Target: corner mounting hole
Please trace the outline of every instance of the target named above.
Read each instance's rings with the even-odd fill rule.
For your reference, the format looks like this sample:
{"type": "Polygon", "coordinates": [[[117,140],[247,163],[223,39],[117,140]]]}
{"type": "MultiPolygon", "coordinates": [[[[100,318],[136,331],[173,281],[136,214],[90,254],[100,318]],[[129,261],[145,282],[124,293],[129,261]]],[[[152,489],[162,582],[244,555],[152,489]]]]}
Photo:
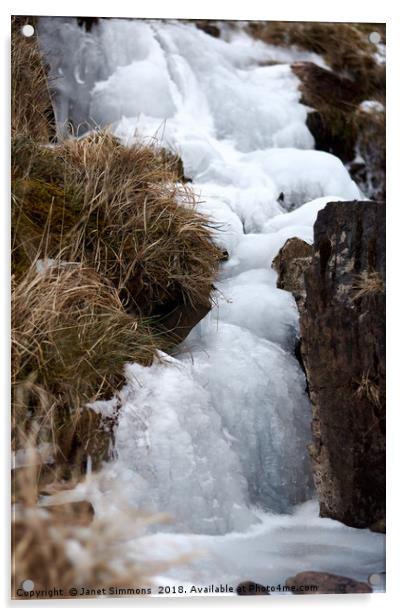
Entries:
{"type": "Polygon", "coordinates": [[[27,37],[31,37],[34,35],[35,31],[34,27],[33,26],[29,24],[25,24],[21,29],[23,36],[27,37]]]}
{"type": "Polygon", "coordinates": [[[370,42],[374,44],[376,44],[380,43],[381,39],[381,36],[379,32],[374,31],[370,33],[368,37],[370,42]]]}
{"type": "Polygon", "coordinates": [[[22,585],[22,589],[27,592],[29,592],[33,590],[34,588],[34,583],[32,580],[28,579],[27,579],[23,581],[22,585]]]}

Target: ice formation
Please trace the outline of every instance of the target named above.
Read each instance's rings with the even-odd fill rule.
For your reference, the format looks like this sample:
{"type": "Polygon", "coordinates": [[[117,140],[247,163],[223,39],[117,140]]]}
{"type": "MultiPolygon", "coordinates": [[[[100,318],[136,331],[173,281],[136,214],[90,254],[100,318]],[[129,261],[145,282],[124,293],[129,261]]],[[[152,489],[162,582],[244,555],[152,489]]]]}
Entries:
{"type": "Polygon", "coordinates": [[[211,552],[204,567],[195,565],[199,579],[211,577],[212,572],[261,580],[268,563],[276,563],[276,576],[304,568],[322,568],[362,576],[382,563],[383,545],[379,537],[329,521],[320,521],[315,506],[300,518],[300,513],[290,516],[293,507],[313,497],[307,450],[311,420],[303,373],[293,354],[299,324],[293,296],[277,289],[271,262],[288,237],[298,236],[311,243],[316,213],[330,201],[363,197],[339,159],[327,153],[314,150],[314,141],[306,126],[307,108],[300,103],[299,83],[289,64],[303,58],[322,63],[322,59],[290,49],[284,50],[251,40],[244,31],[224,28],[222,38],[213,38],[190,23],[103,19],[87,34],[69,19],[42,18],[40,22],[41,42],[55,76],[57,114],[60,128],[69,117],[76,123],[112,125],[115,134],[125,142],[156,138],[182,158],[185,172],[200,197],[200,208],[216,223],[215,241],[230,254],[217,280],[216,306],[192,332],[173,358],[163,356],[151,367],[127,366],[127,383],[120,395],[120,420],[116,435],[116,459],[106,471],[121,482],[131,503],[143,509],[169,512],[174,517],[170,535],[157,535],[156,542],[171,541],[176,546],[185,540],[176,532],[199,533],[192,541],[211,552]],[[212,540],[203,535],[221,535],[212,540]]]}

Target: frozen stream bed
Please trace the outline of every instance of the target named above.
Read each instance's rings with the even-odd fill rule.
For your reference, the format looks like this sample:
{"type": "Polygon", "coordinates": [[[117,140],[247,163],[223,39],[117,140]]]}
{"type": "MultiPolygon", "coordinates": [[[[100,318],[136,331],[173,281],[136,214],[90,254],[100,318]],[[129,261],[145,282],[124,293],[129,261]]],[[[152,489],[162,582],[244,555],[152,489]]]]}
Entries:
{"type": "MultiPolygon", "coordinates": [[[[160,577],[158,581],[163,586],[177,584],[177,580],[184,581],[184,588],[189,594],[193,585],[219,586],[226,584],[235,588],[239,582],[250,579],[259,584],[273,587],[271,594],[278,592],[278,585],[283,586],[288,578],[303,570],[321,570],[366,581],[373,572],[383,571],[383,556],[384,544],[383,537],[368,530],[349,529],[337,521],[318,518],[318,504],[311,500],[296,508],[291,515],[277,515],[263,514],[259,523],[252,526],[244,533],[233,533],[216,537],[158,534],[143,540],[143,548],[160,555],[160,545],[164,546],[165,556],[177,557],[178,552],[190,561],[168,572],[170,577],[160,577]]],[[[378,580],[377,591],[383,590],[382,582],[378,580]]]]}
{"type": "MultiPolygon", "coordinates": [[[[98,515],[119,510],[119,497],[143,511],[168,512],[173,520],[133,544],[156,558],[194,553],[193,559],[168,573],[177,582],[234,584],[246,578],[264,584],[284,583],[286,577],[307,569],[323,570],[366,580],[369,574],[384,570],[384,536],[318,518],[307,452],[311,415],[303,373],[293,354],[298,331],[298,314],[292,295],[276,288],[276,275],[270,264],[287,238],[297,236],[311,243],[316,212],[330,201],[364,198],[338,157],[314,150],[314,141],[305,124],[308,109],[299,103],[298,80],[289,67],[292,61],[309,60],[324,65],[323,59],[313,54],[281,49],[254,41],[243,32],[224,28],[222,38],[213,38],[189,23],[148,21],[102,20],[87,34],[70,19],[41,18],[41,42],[58,81],[57,108],[60,127],[69,116],[77,123],[90,121],[102,126],[111,124],[116,135],[125,142],[155,138],[182,157],[185,173],[200,198],[199,208],[216,223],[215,240],[230,255],[220,272],[213,311],[186,338],[173,358],[164,355],[151,367],[127,365],[127,383],[120,394],[120,418],[116,436],[116,459],[105,468],[101,482],[85,485],[98,515]],[[122,488],[116,499],[116,484],[122,488]]],[[[116,401],[97,404],[101,413],[111,413],[116,401]]]]}

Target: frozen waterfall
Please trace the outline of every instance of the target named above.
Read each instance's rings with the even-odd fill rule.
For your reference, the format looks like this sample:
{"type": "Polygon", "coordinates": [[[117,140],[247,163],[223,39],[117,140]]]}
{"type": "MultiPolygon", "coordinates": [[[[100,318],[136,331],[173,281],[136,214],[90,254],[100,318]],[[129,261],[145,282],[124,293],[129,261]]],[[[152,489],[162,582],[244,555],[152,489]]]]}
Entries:
{"type": "MultiPolygon", "coordinates": [[[[266,538],[281,518],[288,526],[292,509],[313,497],[307,449],[310,438],[310,405],[306,395],[304,375],[293,354],[298,330],[298,314],[292,295],[278,289],[271,262],[288,237],[298,236],[310,242],[316,213],[329,201],[360,198],[360,192],[339,159],[327,153],[314,150],[314,141],[305,124],[308,109],[299,102],[298,81],[289,64],[302,59],[324,64],[321,58],[311,53],[281,49],[252,40],[242,29],[222,28],[222,38],[211,37],[191,23],[109,19],[101,20],[87,34],[72,18],[41,18],[40,40],[56,80],[56,107],[60,130],[68,119],[82,127],[111,125],[115,134],[125,142],[155,138],[182,158],[184,169],[200,199],[199,209],[216,222],[215,240],[229,255],[217,282],[216,306],[180,346],[174,358],[164,355],[151,367],[127,365],[127,382],[120,395],[120,419],[116,435],[116,460],[110,463],[107,472],[122,483],[129,501],[143,510],[166,511],[174,517],[171,531],[215,535],[242,531],[260,521],[260,531],[266,538]],[[267,514],[276,524],[261,522],[267,514]]],[[[320,520],[310,506],[297,522],[310,528],[308,543],[325,543],[333,527],[341,537],[354,536],[356,554],[361,549],[365,566],[354,565],[358,576],[381,563],[380,538],[365,531],[351,530],[329,520],[320,520]]],[[[257,528],[253,525],[254,549],[258,552],[257,528]]],[[[98,405],[107,414],[113,402],[98,405]]],[[[292,548],[288,546],[285,557],[292,561],[292,548]]],[[[337,545],[330,545],[336,561],[337,545]]],[[[294,546],[302,539],[295,533],[294,546]]],[[[348,550],[345,538],[342,555],[348,550]]]]}

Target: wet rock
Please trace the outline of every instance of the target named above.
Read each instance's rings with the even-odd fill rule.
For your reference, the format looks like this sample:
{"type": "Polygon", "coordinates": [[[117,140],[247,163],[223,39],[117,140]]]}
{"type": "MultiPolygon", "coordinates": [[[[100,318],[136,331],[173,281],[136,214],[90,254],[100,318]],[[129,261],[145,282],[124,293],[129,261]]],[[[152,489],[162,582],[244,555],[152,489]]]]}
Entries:
{"type": "Polygon", "coordinates": [[[324,572],[310,571],[306,571],[300,573],[293,577],[289,578],[285,581],[286,586],[291,587],[293,594],[344,594],[371,593],[372,589],[368,584],[354,580],[354,579],[324,572]]]}
{"type": "MultiPolygon", "coordinates": [[[[354,527],[369,527],[384,518],[385,512],[385,209],[384,203],[356,202],[329,203],[319,214],[314,227],[314,252],[309,266],[304,270],[305,300],[298,303],[300,315],[301,355],[306,372],[313,413],[311,455],[314,478],[320,504],[320,516],[333,518],[354,527]]],[[[300,276],[290,276],[292,255],[284,265],[284,246],[279,284],[285,285],[300,298],[300,276]]]]}
{"type": "Polygon", "coordinates": [[[278,274],[277,287],[287,291],[292,292],[297,302],[303,301],[305,297],[304,270],[310,265],[313,252],[312,246],[299,238],[294,237],[288,239],[272,262],[272,266],[278,274]]]}
{"type": "Polygon", "coordinates": [[[175,306],[170,310],[165,308],[166,312],[160,319],[160,324],[162,328],[168,335],[174,344],[178,344],[184,340],[199,321],[201,321],[211,309],[211,304],[210,302],[203,304],[199,303],[195,305],[189,305],[179,304],[175,306]]]}
{"type": "MultiPolygon", "coordinates": [[[[169,296],[167,291],[161,288],[159,294],[159,302],[151,302],[146,293],[135,296],[136,289],[141,286],[133,276],[126,284],[127,293],[121,292],[120,297],[128,313],[135,318],[139,314],[146,318],[152,318],[155,329],[163,333],[170,342],[176,345],[184,340],[199,321],[203,319],[210,310],[212,305],[210,298],[214,289],[213,284],[205,286],[202,301],[192,303],[183,301],[183,294],[180,288],[172,290],[169,296]]],[[[226,261],[230,256],[222,250],[219,261],[226,261]]]]}
{"type": "Polygon", "coordinates": [[[239,583],[236,589],[236,593],[241,596],[262,595],[269,595],[269,593],[264,586],[252,581],[245,581],[239,583]]]}

